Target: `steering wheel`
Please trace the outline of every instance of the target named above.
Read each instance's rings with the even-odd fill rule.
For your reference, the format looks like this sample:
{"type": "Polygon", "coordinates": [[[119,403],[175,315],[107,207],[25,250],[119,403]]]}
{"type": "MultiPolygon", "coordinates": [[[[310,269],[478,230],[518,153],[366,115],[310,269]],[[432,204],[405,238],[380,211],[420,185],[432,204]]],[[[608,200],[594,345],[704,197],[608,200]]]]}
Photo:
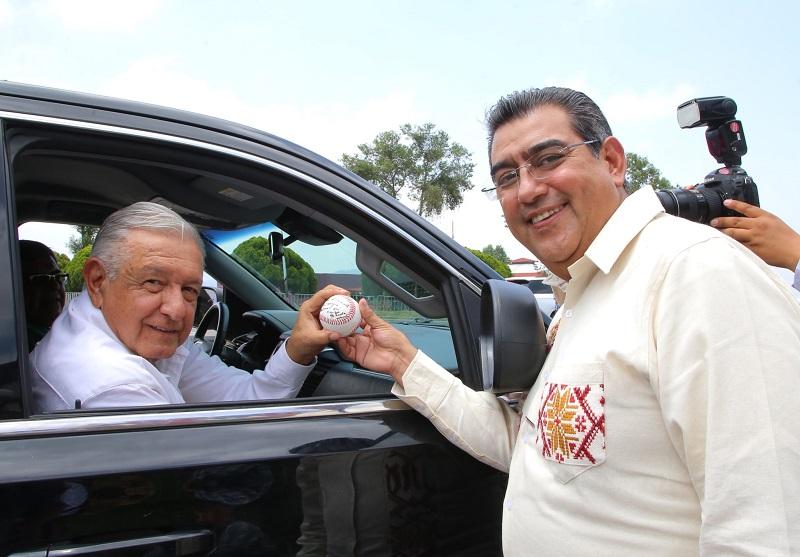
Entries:
{"type": "Polygon", "coordinates": [[[198,326],[194,336],[194,344],[200,346],[200,348],[211,356],[220,355],[226,339],[229,320],[229,310],[227,305],[223,302],[216,302],[206,311],[198,326]],[[205,340],[205,336],[209,326],[215,318],[216,313],[216,334],[213,342],[205,340]]]}

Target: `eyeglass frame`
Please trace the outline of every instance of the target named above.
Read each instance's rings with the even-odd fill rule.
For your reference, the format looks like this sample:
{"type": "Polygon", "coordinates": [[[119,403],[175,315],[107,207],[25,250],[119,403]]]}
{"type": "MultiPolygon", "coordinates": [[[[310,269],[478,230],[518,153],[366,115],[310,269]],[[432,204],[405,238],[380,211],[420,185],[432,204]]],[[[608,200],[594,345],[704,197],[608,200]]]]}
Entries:
{"type": "MultiPolygon", "coordinates": [[[[522,169],[527,169],[533,179],[540,179],[533,175],[531,168],[533,164],[532,160],[540,153],[536,153],[526,159],[526,163],[516,168],[510,170],[502,175],[504,177],[515,174],[516,178],[512,183],[501,185],[496,184],[490,187],[480,189],[492,199],[500,199],[500,191],[509,190],[520,185],[521,173],[522,169]]],[[[599,139],[593,139],[560,147],[554,154],[558,154],[562,156],[557,165],[552,170],[558,167],[569,153],[575,149],[583,145],[589,145],[603,142],[599,139]]],[[[534,171],[540,167],[533,167],[534,171]]]]}
{"type": "Polygon", "coordinates": [[[65,285],[70,275],[62,271],[57,272],[49,273],[38,273],[26,276],[25,278],[33,282],[35,278],[36,279],[46,277],[49,282],[53,282],[58,283],[65,285]]]}

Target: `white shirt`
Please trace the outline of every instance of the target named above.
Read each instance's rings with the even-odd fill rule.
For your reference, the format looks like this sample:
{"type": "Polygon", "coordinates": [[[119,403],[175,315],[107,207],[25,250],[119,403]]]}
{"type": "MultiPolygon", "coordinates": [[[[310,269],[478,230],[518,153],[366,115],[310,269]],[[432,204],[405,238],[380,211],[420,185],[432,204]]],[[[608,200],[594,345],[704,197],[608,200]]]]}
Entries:
{"type": "Polygon", "coordinates": [[[32,352],[34,402],[38,413],[74,409],[78,400],[81,408],[95,408],[242,400],[288,398],[296,395],[308,373],[316,364],[301,365],[292,361],[283,346],[270,358],[265,369],[253,373],[227,366],[217,357],[210,357],[188,339],[171,357],[153,363],[133,353],[122,344],[106,323],[101,311],[93,306],[85,289],[55,321],[50,331],[32,352]]]}
{"type": "Polygon", "coordinates": [[[800,553],[800,310],[789,289],[758,257],[712,228],[666,215],[649,187],[626,198],[581,259],[569,267],[571,278],[564,305],[550,327],[559,326],[554,345],[519,414],[490,393],[474,393],[420,352],[403,377],[404,389],[395,386],[395,393],[432,420],[445,436],[484,462],[510,472],[502,525],[505,556],[540,555],[676,556],[707,555],[787,555],[800,553]]]}

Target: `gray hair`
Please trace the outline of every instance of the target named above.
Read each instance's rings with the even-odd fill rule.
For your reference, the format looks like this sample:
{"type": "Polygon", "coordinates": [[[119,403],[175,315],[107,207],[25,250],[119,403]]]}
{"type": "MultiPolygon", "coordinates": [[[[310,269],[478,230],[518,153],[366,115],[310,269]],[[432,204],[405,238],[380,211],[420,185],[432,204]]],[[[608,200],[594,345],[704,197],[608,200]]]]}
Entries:
{"type": "Polygon", "coordinates": [[[600,142],[589,145],[595,156],[599,156],[602,142],[612,134],[611,128],[599,107],[585,93],[562,87],[546,87],[514,92],[501,98],[487,113],[486,120],[488,131],[488,147],[490,159],[493,140],[497,129],[512,120],[523,117],[546,105],[561,107],[570,115],[573,131],[585,141],[598,140],[600,142]]]}
{"type": "Polygon", "coordinates": [[[110,278],[115,279],[128,254],[124,244],[127,240],[130,231],[137,229],[153,230],[162,232],[179,234],[181,239],[187,236],[195,242],[200,250],[204,260],[205,250],[203,242],[195,227],[174,211],[160,204],[151,202],[138,202],[114,212],[105,219],[97,235],[92,249],[91,256],[97,257],[105,266],[110,278]]]}

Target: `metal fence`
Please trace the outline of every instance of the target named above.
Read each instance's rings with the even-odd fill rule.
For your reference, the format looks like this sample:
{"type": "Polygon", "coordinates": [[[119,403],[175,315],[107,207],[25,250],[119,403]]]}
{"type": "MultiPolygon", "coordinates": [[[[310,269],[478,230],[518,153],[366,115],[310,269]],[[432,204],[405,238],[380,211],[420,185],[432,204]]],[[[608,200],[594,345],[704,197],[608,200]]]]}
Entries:
{"type": "MultiPolygon", "coordinates": [[[[385,311],[403,311],[411,309],[407,305],[397,298],[393,296],[380,295],[382,296],[361,296],[367,300],[371,308],[378,312],[385,311]]],[[[289,293],[284,295],[287,301],[298,307],[304,301],[310,298],[314,294],[303,294],[289,293]]]]}

